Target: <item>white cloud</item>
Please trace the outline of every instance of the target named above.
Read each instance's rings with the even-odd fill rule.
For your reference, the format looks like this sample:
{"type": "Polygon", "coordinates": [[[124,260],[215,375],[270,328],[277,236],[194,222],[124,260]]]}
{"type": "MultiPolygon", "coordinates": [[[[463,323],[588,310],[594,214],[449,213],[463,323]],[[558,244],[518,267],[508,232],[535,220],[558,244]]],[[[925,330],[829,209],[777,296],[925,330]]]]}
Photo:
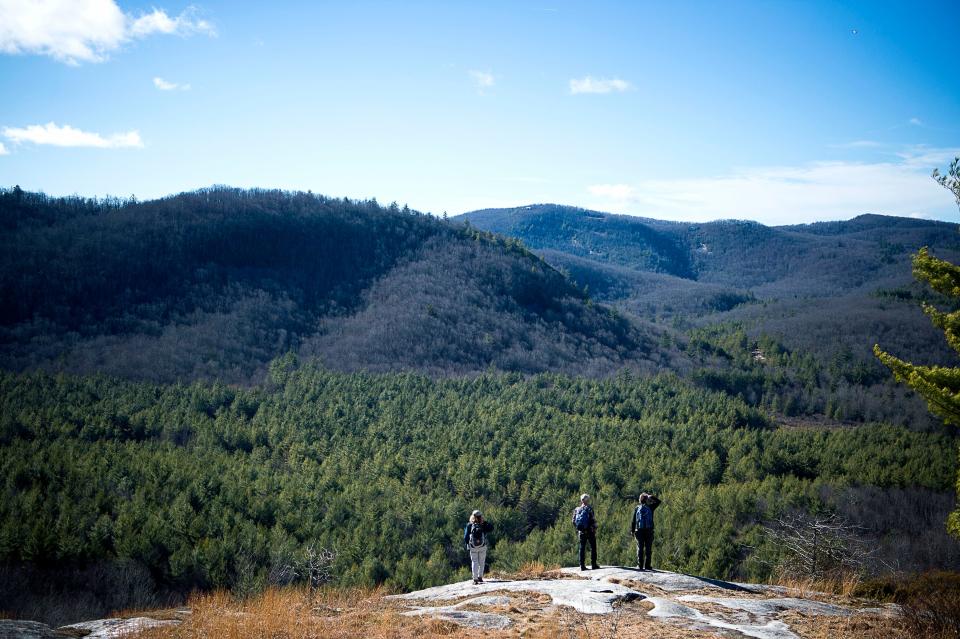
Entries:
{"type": "Polygon", "coordinates": [[[134,37],[145,37],[155,33],[171,35],[187,35],[197,33],[211,35],[215,35],[215,29],[208,21],[201,19],[194,19],[195,9],[188,9],[175,18],[171,18],[165,11],[154,8],[152,12],[133,19],[129,24],[129,32],[134,37]]]}
{"type": "Polygon", "coordinates": [[[9,152],[1,142],[0,145],[0,156],[9,154],[9,152]]]}
{"type": "Polygon", "coordinates": [[[180,84],[167,81],[159,77],[153,77],[153,83],[156,88],[162,91],[182,90],[183,91],[190,90],[191,86],[190,84],[180,84]]]}
{"type": "Polygon", "coordinates": [[[616,78],[607,79],[603,78],[594,78],[589,76],[579,79],[571,79],[569,82],[569,89],[571,94],[605,94],[613,92],[624,92],[631,88],[631,84],[629,82],[616,78]]]}
{"type": "Polygon", "coordinates": [[[952,217],[956,215],[956,208],[949,193],[935,184],[929,176],[933,168],[944,165],[960,153],[960,149],[913,148],[900,153],[894,161],[870,163],[846,162],[815,162],[797,166],[752,168],[717,176],[640,181],[635,184],[600,184],[588,187],[588,191],[596,200],[584,204],[591,207],[679,221],[702,221],[725,218],[751,219],[770,225],[800,223],[831,219],[845,219],[866,213],[906,216],[952,217]]]}
{"type": "Polygon", "coordinates": [[[917,117],[913,117],[908,120],[908,124],[914,126],[922,126],[923,122],[917,117]]]}
{"type": "Polygon", "coordinates": [[[160,8],[139,16],[124,13],[114,0],[0,0],[0,52],[10,54],[31,54],[48,55],[59,61],[74,65],[84,62],[103,62],[109,54],[132,40],[157,33],[183,35],[199,33],[215,36],[215,30],[208,21],[195,18],[195,10],[191,8],[173,18],[160,8]]]}
{"type": "Polygon", "coordinates": [[[22,128],[5,127],[2,134],[16,144],[28,142],[40,145],[67,147],[119,148],[144,147],[139,132],[135,130],[124,133],[119,133],[104,137],[97,133],[86,132],[67,125],[59,126],[52,122],[45,125],[32,125],[22,128]]]}
{"type": "Polygon", "coordinates": [[[478,70],[470,70],[469,74],[477,87],[481,92],[485,89],[493,87],[495,83],[495,78],[492,73],[478,70]]]}

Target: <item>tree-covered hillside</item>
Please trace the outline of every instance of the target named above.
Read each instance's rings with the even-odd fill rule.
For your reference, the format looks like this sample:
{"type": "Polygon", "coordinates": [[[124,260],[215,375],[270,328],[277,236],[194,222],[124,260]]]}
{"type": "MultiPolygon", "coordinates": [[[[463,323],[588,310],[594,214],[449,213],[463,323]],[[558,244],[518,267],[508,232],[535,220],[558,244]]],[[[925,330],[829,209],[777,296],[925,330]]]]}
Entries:
{"type": "Polygon", "coordinates": [[[561,252],[602,264],[624,267],[635,271],[664,273],[683,278],[740,289],[752,289],[759,297],[836,295],[892,278],[907,282],[900,267],[909,264],[910,253],[925,245],[940,253],[959,254],[960,240],[956,224],[866,214],[848,221],[777,227],[768,227],[755,222],[726,220],[704,223],[682,223],[612,214],[544,203],[513,209],[489,209],[462,214],[461,218],[480,228],[519,239],[535,251],[561,252]]]}
{"type": "Polygon", "coordinates": [[[150,201],[52,198],[14,188],[0,191],[0,337],[0,367],[16,370],[40,368],[84,373],[95,371],[157,381],[212,379],[243,383],[261,378],[268,360],[289,351],[320,357],[326,366],[339,369],[398,370],[411,368],[438,373],[461,373],[496,368],[532,373],[551,369],[588,373],[608,372],[628,364],[652,369],[672,356],[652,352],[652,332],[591,304],[583,292],[519,244],[393,206],[277,191],[212,188],[150,201]]]}
{"type": "MultiPolygon", "coordinates": [[[[937,423],[914,393],[897,387],[870,351],[874,343],[888,343],[894,352],[922,353],[925,361],[948,365],[956,358],[918,307],[932,295],[911,281],[910,255],[924,245],[949,259],[960,257],[960,235],[957,224],[865,214],[848,221],[777,227],[732,220],[687,224],[621,216],[552,205],[536,205],[514,209],[476,211],[462,216],[473,225],[520,238],[599,301],[613,306],[627,316],[657,322],[678,332],[680,344],[712,342],[709,347],[688,350],[678,369],[713,387],[727,390],[789,417],[825,416],[843,421],[881,419],[927,429],[937,423]],[[635,259],[637,247],[625,228],[639,229],[638,235],[653,233],[670,240],[668,255],[689,265],[689,274],[658,268],[656,259],[635,259]],[[763,345],[790,357],[756,358],[752,353],[763,345]]],[[[936,299],[947,306],[955,302],[936,299]]]]}
{"type": "Polygon", "coordinates": [[[960,547],[947,537],[941,522],[950,508],[957,459],[948,437],[877,424],[843,429],[777,428],[762,413],[726,392],[709,391],[669,375],[641,379],[625,374],[599,382],[556,375],[482,375],[471,378],[436,379],[410,374],[369,375],[328,372],[287,359],[274,361],[266,386],[249,389],[204,384],[159,386],[100,377],[0,374],[0,602],[18,614],[75,586],[89,600],[91,592],[174,593],[223,585],[246,591],[277,577],[311,546],[335,551],[332,575],[339,584],[386,584],[406,589],[445,582],[465,573],[467,558],[461,547],[462,527],[472,508],[481,508],[495,527],[490,558],[497,569],[515,569],[525,562],[570,563],[575,558],[575,537],[568,518],[580,492],[591,493],[598,513],[601,563],[629,565],[634,551],[627,524],[639,492],[654,489],[665,501],[658,514],[656,566],[714,577],[765,578],[782,550],[763,535],[763,523],[790,512],[836,513],[860,528],[863,539],[879,549],[868,570],[960,567],[960,547]]]}

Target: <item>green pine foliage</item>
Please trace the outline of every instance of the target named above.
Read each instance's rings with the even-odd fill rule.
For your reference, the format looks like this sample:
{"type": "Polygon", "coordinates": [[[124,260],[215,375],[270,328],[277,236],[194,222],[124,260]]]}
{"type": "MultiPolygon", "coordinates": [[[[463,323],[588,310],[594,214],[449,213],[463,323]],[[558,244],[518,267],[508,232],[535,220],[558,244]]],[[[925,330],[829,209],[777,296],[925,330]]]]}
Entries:
{"type": "MultiPolygon", "coordinates": [[[[931,411],[939,416],[948,424],[960,427],[960,366],[932,366],[916,365],[900,359],[882,350],[879,345],[874,345],[874,352],[879,359],[892,370],[896,379],[914,389],[926,400],[931,411]]],[[[925,282],[935,291],[951,300],[955,307],[960,298],[960,267],[945,260],[936,258],[924,246],[913,258],[913,274],[916,279],[925,282]]],[[[960,309],[942,311],[933,305],[923,302],[923,310],[930,318],[933,324],[943,332],[947,344],[960,354],[960,309]]],[[[956,158],[951,164],[947,175],[941,175],[935,169],[933,176],[935,180],[954,194],[960,207],[960,158],[956,158]]],[[[949,517],[947,525],[951,533],[960,539],[960,509],[956,509],[949,517]]],[[[960,475],[957,479],[957,490],[960,495],[960,475]]]]}
{"type": "MultiPolygon", "coordinates": [[[[496,569],[513,569],[529,561],[570,564],[576,541],[568,518],[580,492],[593,494],[599,522],[602,563],[630,564],[633,551],[628,519],[640,491],[656,490],[665,500],[658,514],[657,562],[661,567],[717,577],[764,578],[770,567],[762,559],[776,554],[761,535],[761,522],[790,510],[839,510],[869,526],[876,543],[923,566],[913,542],[932,548],[925,516],[949,487],[957,467],[946,436],[879,425],[838,429],[774,429],[762,413],[726,393],[705,390],[669,374],[639,380],[627,373],[602,381],[546,374],[525,378],[512,373],[437,380],[414,374],[344,374],[298,364],[292,356],[272,362],[266,386],[243,389],[220,384],[157,385],[99,377],[5,373],[0,376],[0,566],[80,566],[99,561],[126,561],[147,567],[159,586],[173,592],[266,583],[270,570],[310,546],[335,550],[335,582],[412,589],[465,576],[468,566],[459,537],[470,510],[480,507],[496,526],[490,560],[496,569]],[[907,492],[895,522],[868,505],[907,492]]],[[[935,563],[960,563],[960,553],[948,548],[935,563]]]]}

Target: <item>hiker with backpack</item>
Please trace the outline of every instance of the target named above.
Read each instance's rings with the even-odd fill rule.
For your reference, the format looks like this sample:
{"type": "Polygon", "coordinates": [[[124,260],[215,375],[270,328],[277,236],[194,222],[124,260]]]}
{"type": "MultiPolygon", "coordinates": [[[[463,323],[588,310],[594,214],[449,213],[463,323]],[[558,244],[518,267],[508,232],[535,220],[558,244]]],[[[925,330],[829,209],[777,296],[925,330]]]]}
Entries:
{"type": "Polygon", "coordinates": [[[660,505],[661,500],[655,495],[644,492],[639,496],[639,504],[635,510],[631,522],[631,533],[635,538],[637,546],[637,568],[642,571],[652,570],[652,548],[654,528],[653,511],[660,505]]]}
{"type": "Polygon", "coordinates": [[[483,583],[483,579],[487,550],[486,534],[493,530],[492,524],[486,521],[479,510],[474,509],[464,530],[464,542],[470,556],[473,581],[474,585],[483,583]]]}
{"type": "Polygon", "coordinates": [[[580,500],[580,504],[573,512],[573,523],[577,531],[579,543],[579,561],[581,570],[586,570],[585,559],[585,547],[588,542],[591,549],[591,569],[598,569],[597,559],[596,536],[597,525],[593,510],[590,505],[590,495],[582,494],[580,500]]]}

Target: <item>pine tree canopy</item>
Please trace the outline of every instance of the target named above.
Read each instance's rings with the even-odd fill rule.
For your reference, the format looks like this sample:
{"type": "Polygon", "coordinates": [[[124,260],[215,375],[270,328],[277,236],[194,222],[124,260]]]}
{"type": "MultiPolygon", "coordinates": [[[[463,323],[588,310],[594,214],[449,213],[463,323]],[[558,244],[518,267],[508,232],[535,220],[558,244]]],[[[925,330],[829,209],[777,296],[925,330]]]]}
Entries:
{"type": "MultiPolygon", "coordinates": [[[[945,423],[960,426],[960,367],[922,366],[904,361],[884,351],[875,343],[874,352],[881,362],[892,370],[896,379],[914,389],[927,401],[931,412],[943,418],[945,423]]],[[[960,266],[930,255],[925,246],[913,258],[913,275],[917,280],[925,282],[937,292],[960,303],[960,266]]],[[[931,304],[923,303],[922,308],[936,327],[942,330],[949,346],[960,354],[960,310],[942,311],[931,304]]],[[[932,178],[953,193],[960,208],[960,158],[955,158],[945,176],[935,169],[932,178]]],[[[949,517],[947,526],[951,534],[960,538],[960,509],[956,509],[949,517]]],[[[960,494],[960,475],[957,486],[960,494]]]]}

